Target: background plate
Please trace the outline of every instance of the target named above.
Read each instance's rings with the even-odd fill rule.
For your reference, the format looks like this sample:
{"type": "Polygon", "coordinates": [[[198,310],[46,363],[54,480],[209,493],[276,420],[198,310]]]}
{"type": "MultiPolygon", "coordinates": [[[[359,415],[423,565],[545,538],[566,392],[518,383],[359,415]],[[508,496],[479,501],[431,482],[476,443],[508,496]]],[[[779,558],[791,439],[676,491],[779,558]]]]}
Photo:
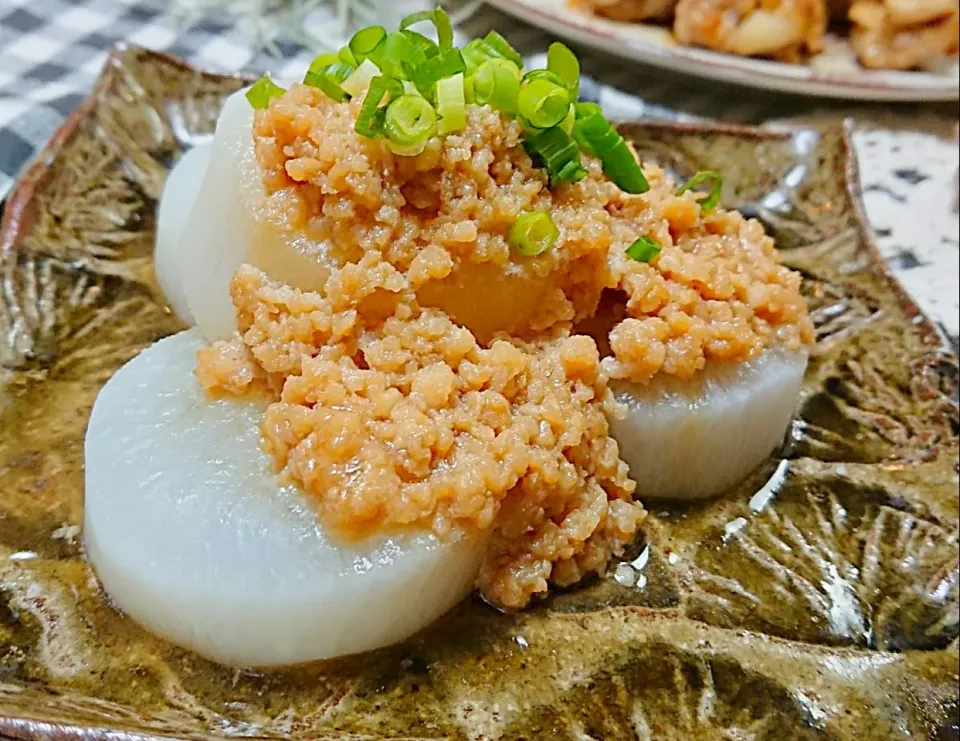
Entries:
{"type": "Polygon", "coordinates": [[[567,0],[487,0],[491,5],[561,37],[634,61],[699,77],[713,79],[782,92],[856,100],[889,101],[940,101],[957,100],[960,95],[960,65],[954,60],[948,71],[941,73],[868,70],[859,67],[854,60],[833,56],[828,70],[826,58],[816,59],[809,65],[794,65],[715,52],[676,44],[667,29],[660,26],[612,21],[570,8],[567,0]]]}
{"type": "Polygon", "coordinates": [[[700,168],[725,172],[724,203],[764,219],[790,264],[803,273],[818,337],[789,442],[742,485],[715,501],[680,506],[657,503],[635,552],[639,585],[597,578],[518,614],[502,615],[472,599],[405,644],[369,654],[281,671],[237,671],[216,666],[145,632],[106,604],[81,550],[83,435],[91,404],[107,377],[142,347],[179,327],[157,296],[151,263],[155,205],[168,169],[183,148],[210,135],[223,98],[243,81],[196,72],[170,57],[131,47],[113,54],[93,95],[57,135],[11,196],[0,240],[0,736],[24,739],[297,738],[377,741],[386,739],[676,741],[956,741],[958,737],[958,543],[956,366],[929,323],[889,277],[864,229],[849,138],[843,130],[778,132],[732,127],[633,125],[622,128],[642,154],[685,178],[700,168]]]}

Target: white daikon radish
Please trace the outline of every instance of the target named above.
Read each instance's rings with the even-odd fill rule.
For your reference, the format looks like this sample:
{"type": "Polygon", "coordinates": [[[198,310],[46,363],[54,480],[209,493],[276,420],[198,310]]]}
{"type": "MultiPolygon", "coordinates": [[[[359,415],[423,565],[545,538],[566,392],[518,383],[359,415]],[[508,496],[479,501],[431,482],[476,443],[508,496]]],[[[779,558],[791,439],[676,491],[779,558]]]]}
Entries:
{"type": "Polygon", "coordinates": [[[119,370],[102,390],[93,409],[86,440],[85,541],[88,555],[112,601],[135,620],[168,639],[224,664],[259,666],[283,665],[374,649],[404,639],[444,614],[471,590],[485,547],[481,535],[441,542],[427,532],[358,543],[335,543],[326,535],[307,497],[295,487],[279,487],[259,444],[262,407],[253,401],[207,400],[193,377],[196,350],[204,343],[198,331],[191,330],[160,341],[119,370]]]}
{"type": "Polygon", "coordinates": [[[780,443],[790,422],[802,381],[807,358],[805,353],[771,349],[752,361],[730,365],[708,364],[705,370],[689,381],[668,376],[658,377],[646,386],[620,381],[610,384],[615,396],[627,409],[623,419],[611,418],[612,433],[618,442],[622,459],[629,465],[632,477],[638,482],[638,498],[701,498],[713,496],[738,482],[761,463],[780,443]]]}
{"type": "Polygon", "coordinates": [[[156,240],[154,260],[157,279],[175,314],[187,324],[193,324],[193,319],[180,278],[180,249],[184,243],[182,239],[186,222],[200,191],[210,158],[212,147],[208,141],[189,150],[177,161],[167,178],[158,208],[156,228],[156,240]]]}
{"type": "Polygon", "coordinates": [[[239,266],[244,263],[255,265],[272,277],[294,287],[315,290],[322,287],[329,273],[325,245],[286,225],[269,206],[255,152],[252,127],[254,112],[242,89],[228,98],[219,117],[206,176],[184,229],[179,264],[181,283],[194,320],[208,340],[227,339],[236,332],[235,314],[229,294],[230,281],[239,266]]]}

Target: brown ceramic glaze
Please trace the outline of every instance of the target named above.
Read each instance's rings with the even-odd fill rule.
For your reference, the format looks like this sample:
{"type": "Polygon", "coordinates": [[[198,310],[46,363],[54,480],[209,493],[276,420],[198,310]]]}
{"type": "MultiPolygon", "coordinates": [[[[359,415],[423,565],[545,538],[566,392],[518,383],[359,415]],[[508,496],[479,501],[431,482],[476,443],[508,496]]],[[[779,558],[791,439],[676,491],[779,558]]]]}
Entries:
{"type": "Polygon", "coordinates": [[[958,460],[957,365],[941,348],[936,333],[885,270],[865,230],[847,132],[800,130],[785,134],[726,127],[631,125],[623,128],[642,154],[686,177],[701,168],[724,171],[726,204],[761,218],[777,238],[787,262],[802,272],[819,335],[793,428],[782,450],[735,490],[712,502],[683,505],[655,504],[644,537],[630,557],[650,547],[642,589],[601,578],[556,595],[522,614],[502,615],[471,599],[437,624],[403,645],[378,652],[284,671],[258,672],[221,668],[151,636],[107,605],[81,552],[83,436],[89,409],[102,382],[142,347],[179,327],[158,298],[151,267],[154,210],[168,167],[181,149],[211,132],[222,98],[242,80],[199,73],[166,56],[130,47],[113,54],[93,96],[60,131],[10,198],[0,243],[0,737],[51,739],[217,738],[231,736],[331,739],[578,739],[660,741],[889,741],[958,739],[958,460]]]}

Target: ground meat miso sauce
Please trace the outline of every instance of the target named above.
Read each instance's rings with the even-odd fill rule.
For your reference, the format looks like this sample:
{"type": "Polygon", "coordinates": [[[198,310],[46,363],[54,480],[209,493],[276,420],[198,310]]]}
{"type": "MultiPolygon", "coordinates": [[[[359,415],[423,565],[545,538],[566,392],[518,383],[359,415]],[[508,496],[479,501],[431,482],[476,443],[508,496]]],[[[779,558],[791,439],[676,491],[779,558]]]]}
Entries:
{"type": "Polygon", "coordinates": [[[254,136],[272,218],[323,237],[342,265],[312,291],[294,289],[247,265],[236,272],[231,289],[240,336],[200,351],[196,374],[209,395],[265,394],[269,402],[262,425],[262,443],[284,480],[295,482],[316,502],[321,521],[335,537],[350,538],[413,527],[432,529],[440,538],[478,529],[491,533],[478,587],[489,601],[506,608],[522,607],[552,584],[567,585],[604,568],[635,536],[646,514],[634,497],[644,486],[631,480],[606,423],[616,406],[607,386],[609,378],[645,382],[660,373],[690,378],[707,363],[736,362],[757,356],[771,342],[795,348],[812,340],[812,328],[799,292],[799,277],[778,264],[772,241],[759,224],[720,209],[703,214],[695,193],[674,196],[676,186],[654,167],[644,168],[652,189],[640,196],[624,195],[587,157],[588,178],[552,190],[520,145],[521,128],[489,107],[469,106],[466,129],[432,141],[415,157],[395,157],[381,141],[363,138],[353,130],[361,100],[336,104],[314,88],[296,85],[255,115],[254,136]],[[520,213],[547,210],[561,233],[555,246],[535,258],[518,255],[505,236],[520,213]],[[649,265],[627,257],[624,248],[645,234],[664,248],[649,265]]]}

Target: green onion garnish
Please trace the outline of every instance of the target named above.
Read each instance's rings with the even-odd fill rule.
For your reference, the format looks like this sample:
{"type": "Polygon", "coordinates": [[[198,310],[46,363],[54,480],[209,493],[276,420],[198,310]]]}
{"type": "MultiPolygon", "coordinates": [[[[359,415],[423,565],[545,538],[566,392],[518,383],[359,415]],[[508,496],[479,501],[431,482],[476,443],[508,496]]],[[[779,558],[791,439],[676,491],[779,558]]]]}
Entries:
{"type": "Polygon", "coordinates": [[[584,167],[580,161],[569,161],[563,166],[551,182],[569,182],[573,183],[578,182],[588,175],[588,170],[584,167]]]}
{"type": "Polygon", "coordinates": [[[268,75],[264,74],[261,78],[256,81],[245,94],[246,99],[254,109],[263,109],[267,107],[271,99],[283,95],[287,90],[275,84],[268,75]]]}
{"type": "Polygon", "coordinates": [[[578,59],[568,47],[561,43],[555,42],[549,46],[547,56],[547,70],[553,73],[563,80],[571,93],[571,97],[575,100],[578,94],[580,78],[580,65],[578,59]]]}
{"type": "Polygon", "coordinates": [[[383,130],[390,148],[394,153],[402,155],[414,155],[422,152],[428,140],[434,134],[436,123],[436,112],[427,100],[421,96],[404,94],[392,101],[387,107],[383,130]]]}
{"type": "Polygon", "coordinates": [[[309,72],[318,72],[325,67],[330,65],[339,63],[343,61],[338,54],[332,53],[323,53],[313,59],[308,69],[309,72]]]}
{"type": "Polygon", "coordinates": [[[652,239],[646,236],[641,236],[632,243],[626,250],[626,254],[633,259],[639,262],[648,263],[662,251],[662,247],[652,239]]]}
{"type": "Polygon", "coordinates": [[[437,133],[441,135],[461,130],[466,126],[466,113],[464,91],[464,77],[461,72],[452,76],[438,81],[436,87],[437,112],[439,119],[437,126],[437,133]]]}
{"type": "Polygon", "coordinates": [[[519,115],[534,128],[545,129],[555,126],[563,121],[567,115],[571,104],[569,92],[566,88],[556,84],[547,79],[541,78],[522,83],[519,91],[517,105],[519,115]]]}
{"type": "Polygon", "coordinates": [[[517,250],[521,255],[532,256],[538,255],[551,248],[556,242],[559,236],[559,231],[548,213],[544,211],[536,211],[521,214],[509,231],[508,240],[517,250]]]}
{"type": "MultiPolygon", "coordinates": [[[[602,116],[602,109],[598,104],[585,102],[575,103],[573,107],[575,114],[575,121],[590,115],[596,114],[602,116]]],[[[584,139],[581,134],[581,128],[575,125],[571,133],[574,138],[577,142],[581,150],[589,154],[595,154],[589,142],[584,139]]]]}
{"type": "Polygon", "coordinates": [[[600,158],[604,173],[619,187],[625,192],[633,194],[643,193],[649,190],[649,185],[639,166],[623,138],[595,107],[587,108],[581,104],[577,104],[577,117],[574,129],[576,139],[585,143],[594,154],[600,158]]]}
{"type": "Polygon", "coordinates": [[[355,67],[358,65],[358,61],[357,61],[349,47],[345,46],[340,49],[337,56],[339,61],[350,66],[355,67]]]}
{"type": "Polygon", "coordinates": [[[711,188],[709,194],[698,200],[702,210],[708,212],[714,209],[719,203],[722,191],[722,186],[723,182],[721,174],[715,171],[700,171],[687,181],[676,191],[676,195],[681,195],[686,192],[694,189],[706,182],[711,182],[711,188]]]}
{"type": "Polygon", "coordinates": [[[368,57],[360,65],[342,84],[342,90],[352,97],[359,95],[368,88],[370,83],[374,77],[380,75],[380,69],[368,57]]]}
{"type": "Polygon", "coordinates": [[[523,68],[523,59],[519,52],[500,34],[496,31],[492,30],[482,39],[488,47],[494,50],[497,55],[512,62],[519,68],[523,68]]]}
{"type": "Polygon", "coordinates": [[[360,63],[375,53],[379,46],[385,42],[387,35],[386,30],[380,26],[372,26],[360,30],[355,33],[349,42],[348,46],[351,53],[356,62],[360,63]]]}
{"type": "Polygon", "coordinates": [[[426,21],[431,22],[436,30],[440,49],[444,51],[453,48],[453,33],[452,24],[448,15],[441,7],[434,10],[424,10],[408,15],[401,22],[399,27],[402,32],[414,24],[426,21]]]}
{"type": "Polygon", "coordinates": [[[499,55],[485,42],[481,39],[476,39],[467,43],[461,51],[467,66],[468,72],[472,72],[478,68],[485,62],[491,59],[498,58],[504,58],[499,55]]]}
{"type": "Polygon", "coordinates": [[[334,101],[341,102],[349,99],[350,95],[344,89],[341,84],[354,72],[354,68],[344,63],[333,63],[316,70],[308,70],[303,82],[307,85],[318,88],[334,101]]]}
{"type": "Polygon", "coordinates": [[[369,138],[379,138],[383,133],[387,106],[380,105],[385,96],[389,96],[388,101],[403,95],[403,86],[401,82],[393,78],[381,75],[373,78],[370,83],[354,127],[356,132],[369,138]]]}
{"type": "Polygon", "coordinates": [[[487,104],[496,109],[509,114],[516,114],[520,88],[519,69],[510,61],[500,58],[486,60],[471,77],[472,82],[473,100],[479,105],[487,104]]]}
{"type": "MultiPolygon", "coordinates": [[[[457,49],[454,45],[454,31],[447,12],[438,8],[405,16],[396,32],[388,33],[381,25],[359,29],[337,54],[322,54],[314,59],[303,81],[339,102],[366,93],[354,127],[359,134],[372,138],[386,137],[388,146],[399,155],[422,152],[429,137],[463,130],[468,121],[466,104],[486,105],[514,118],[523,128],[522,143],[537,165],[546,170],[550,185],[579,182],[590,173],[581,160],[581,151],[597,156],[607,177],[627,193],[643,193],[650,188],[627,142],[608,121],[597,104],[577,102],[581,66],[574,52],[562,43],[552,43],[548,50],[546,68],[524,72],[522,55],[496,30],[457,49]],[[423,22],[435,27],[437,42],[412,28],[423,22]]],[[[678,195],[710,181],[711,193],[697,198],[704,211],[717,207],[722,181],[716,172],[701,172],[678,189],[678,195]]],[[[264,77],[248,94],[252,104],[265,108],[270,98],[285,92],[264,77]]]]}
{"type": "Polygon", "coordinates": [[[404,65],[409,77],[424,96],[432,97],[434,86],[442,79],[464,72],[466,68],[460,51],[456,49],[449,49],[434,57],[425,59],[414,65],[404,65]]]}
{"type": "Polygon", "coordinates": [[[579,149],[573,139],[560,127],[554,127],[545,130],[523,141],[523,145],[530,156],[546,170],[552,184],[566,180],[575,181],[583,178],[578,168],[582,169],[579,149]],[[571,163],[577,167],[570,167],[571,163]]]}

